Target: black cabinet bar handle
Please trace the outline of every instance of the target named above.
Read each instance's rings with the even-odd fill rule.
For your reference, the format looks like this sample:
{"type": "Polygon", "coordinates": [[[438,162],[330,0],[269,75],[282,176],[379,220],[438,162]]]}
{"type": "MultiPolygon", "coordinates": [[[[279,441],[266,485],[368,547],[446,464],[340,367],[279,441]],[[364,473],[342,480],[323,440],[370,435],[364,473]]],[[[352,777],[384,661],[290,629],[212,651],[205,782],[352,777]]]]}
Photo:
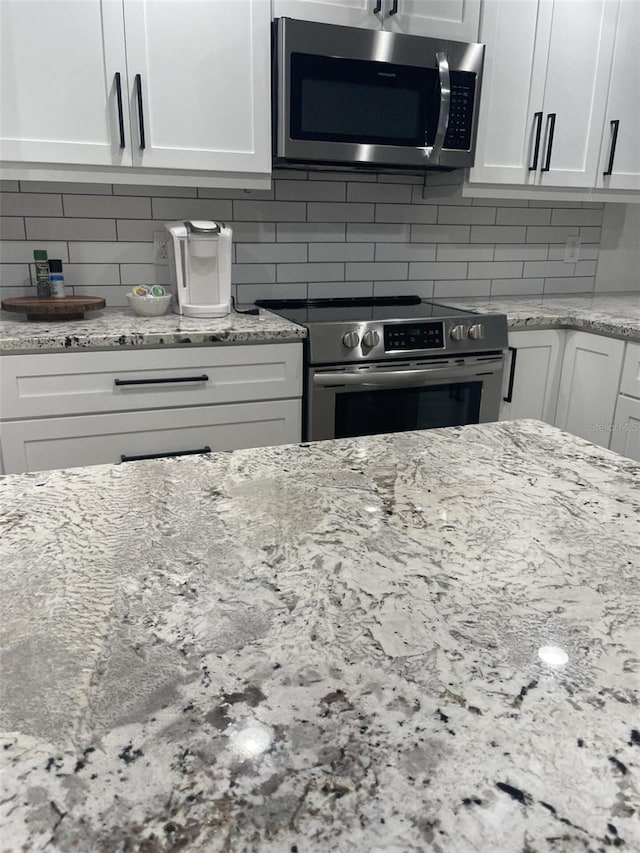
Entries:
{"type": "Polygon", "coordinates": [[[207,454],[212,452],[209,446],[202,447],[204,448],[182,451],[134,455],[129,456],[122,454],[120,458],[122,463],[126,462],[168,458],[181,456],[207,454]]]}
{"type": "Polygon", "coordinates": [[[610,176],[613,172],[613,167],[616,148],[619,126],[619,120],[614,120],[610,122],[612,134],[611,146],[607,170],[603,172],[603,176],[610,176]]]}
{"type": "Polygon", "coordinates": [[[537,170],[541,137],[542,124],[543,120],[543,112],[534,112],[534,120],[536,123],[536,129],[534,147],[534,151],[533,164],[529,166],[529,171],[533,171],[537,170]]]}
{"type": "Polygon", "coordinates": [[[391,9],[388,14],[388,18],[398,13],[398,0],[393,0],[391,9]]]}
{"type": "Polygon", "coordinates": [[[123,386],[144,385],[170,383],[197,382],[205,382],[209,380],[208,375],[202,373],[202,375],[182,377],[150,378],[145,379],[123,380],[117,378],[113,381],[116,386],[123,386]]]}
{"type": "Polygon", "coordinates": [[[139,145],[140,149],[146,149],[146,144],[144,122],[143,102],[142,93],[141,74],[135,74],[135,84],[137,101],[139,128],[139,145]]]}
{"type": "Polygon", "coordinates": [[[382,6],[382,0],[377,0],[377,1],[373,9],[373,14],[378,14],[381,12],[382,6]]]}
{"type": "Polygon", "coordinates": [[[556,117],[555,113],[548,113],[549,131],[545,165],[541,168],[541,172],[545,172],[550,171],[550,167],[554,134],[556,117]]]}
{"type": "Polygon", "coordinates": [[[511,403],[513,398],[513,392],[515,375],[517,354],[517,348],[509,346],[508,348],[511,355],[511,360],[507,396],[503,397],[503,402],[511,403]]]}
{"type": "Polygon", "coordinates": [[[125,149],[125,137],[124,122],[122,97],[121,80],[121,76],[120,72],[115,72],[115,85],[118,116],[119,126],[120,148],[125,149]]]}

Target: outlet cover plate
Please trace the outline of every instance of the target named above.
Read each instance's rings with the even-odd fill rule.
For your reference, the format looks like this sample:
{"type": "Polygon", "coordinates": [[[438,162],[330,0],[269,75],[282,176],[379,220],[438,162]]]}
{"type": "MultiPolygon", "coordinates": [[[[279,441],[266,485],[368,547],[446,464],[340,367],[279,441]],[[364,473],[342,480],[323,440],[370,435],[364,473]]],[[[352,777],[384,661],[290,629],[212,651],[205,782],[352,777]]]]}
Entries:
{"type": "Polygon", "coordinates": [[[154,231],[153,236],[154,264],[162,266],[168,266],[169,262],[168,251],[168,235],[163,231],[154,231]]]}

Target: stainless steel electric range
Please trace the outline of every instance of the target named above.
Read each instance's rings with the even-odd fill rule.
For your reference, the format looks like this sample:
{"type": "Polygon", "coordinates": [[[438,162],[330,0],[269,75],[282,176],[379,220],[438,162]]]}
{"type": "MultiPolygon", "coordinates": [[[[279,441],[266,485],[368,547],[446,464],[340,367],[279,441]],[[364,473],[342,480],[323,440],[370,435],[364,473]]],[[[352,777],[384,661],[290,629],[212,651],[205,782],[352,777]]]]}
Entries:
{"type": "Polygon", "coordinates": [[[257,304],[307,328],[303,436],[307,441],[492,421],[498,420],[507,336],[506,316],[501,314],[475,314],[409,295],[398,297],[316,299],[257,300],[257,304]]]}

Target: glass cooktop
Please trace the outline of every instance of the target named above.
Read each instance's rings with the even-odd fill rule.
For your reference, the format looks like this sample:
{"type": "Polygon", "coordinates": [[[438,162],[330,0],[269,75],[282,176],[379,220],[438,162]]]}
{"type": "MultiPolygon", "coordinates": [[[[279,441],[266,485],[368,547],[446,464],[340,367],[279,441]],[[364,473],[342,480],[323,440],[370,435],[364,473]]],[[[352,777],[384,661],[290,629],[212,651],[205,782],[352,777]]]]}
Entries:
{"type": "Polygon", "coordinates": [[[296,323],[306,326],[317,323],[385,321],[408,319],[412,320],[462,316],[472,313],[468,310],[460,310],[434,302],[421,300],[418,296],[409,295],[396,297],[364,297],[320,299],[266,299],[256,300],[256,304],[296,323]]]}

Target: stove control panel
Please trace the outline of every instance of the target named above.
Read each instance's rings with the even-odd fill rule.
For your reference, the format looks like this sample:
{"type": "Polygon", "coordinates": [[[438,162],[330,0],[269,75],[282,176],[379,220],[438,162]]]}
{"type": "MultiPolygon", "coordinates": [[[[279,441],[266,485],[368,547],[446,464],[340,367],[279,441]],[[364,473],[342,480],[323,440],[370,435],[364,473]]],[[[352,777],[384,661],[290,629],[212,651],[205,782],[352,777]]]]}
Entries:
{"type": "Polygon", "coordinates": [[[384,348],[386,352],[437,349],[443,349],[445,344],[444,339],[444,324],[440,322],[424,322],[422,323],[392,324],[384,324],[384,348]]]}

